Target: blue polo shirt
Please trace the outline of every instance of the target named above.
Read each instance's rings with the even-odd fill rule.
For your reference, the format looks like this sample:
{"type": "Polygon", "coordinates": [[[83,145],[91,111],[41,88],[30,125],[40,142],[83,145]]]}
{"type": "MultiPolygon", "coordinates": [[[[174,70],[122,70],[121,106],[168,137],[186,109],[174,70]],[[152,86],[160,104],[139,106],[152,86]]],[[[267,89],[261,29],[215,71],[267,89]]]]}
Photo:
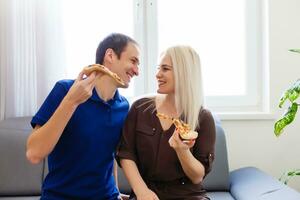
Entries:
{"type": "MultiPolygon", "coordinates": [[[[113,99],[106,102],[98,97],[95,88],[91,97],[85,102],[79,105],[64,130],[58,142],[53,150],[48,157],[48,162],[49,172],[44,181],[42,188],[42,195],[41,199],[53,199],[57,200],[64,199],[81,199],[104,200],[116,199],[119,193],[115,185],[113,174],[113,165],[115,149],[119,141],[123,124],[129,108],[129,102],[116,91],[113,99]]],[[[57,82],[41,107],[32,119],[31,123],[34,128],[36,124],[42,125],[46,123],[52,115],[73,84],[75,80],[63,80],[57,82]]]]}

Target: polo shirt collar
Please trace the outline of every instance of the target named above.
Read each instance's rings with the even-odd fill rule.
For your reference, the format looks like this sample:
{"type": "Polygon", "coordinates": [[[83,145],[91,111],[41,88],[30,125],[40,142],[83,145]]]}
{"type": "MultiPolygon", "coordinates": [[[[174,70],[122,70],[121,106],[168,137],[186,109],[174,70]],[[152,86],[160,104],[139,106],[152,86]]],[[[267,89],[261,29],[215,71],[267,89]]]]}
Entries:
{"type": "MultiPolygon", "coordinates": [[[[95,88],[94,88],[92,92],[92,94],[91,99],[95,101],[99,101],[104,102],[98,95],[98,94],[95,88]]],[[[118,89],[117,89],[112,99],[108,100],[108,102],[110,101],[114,101],[119,100],[117,101],[122,101],[121,95],[119,93],[118,89]]]]}

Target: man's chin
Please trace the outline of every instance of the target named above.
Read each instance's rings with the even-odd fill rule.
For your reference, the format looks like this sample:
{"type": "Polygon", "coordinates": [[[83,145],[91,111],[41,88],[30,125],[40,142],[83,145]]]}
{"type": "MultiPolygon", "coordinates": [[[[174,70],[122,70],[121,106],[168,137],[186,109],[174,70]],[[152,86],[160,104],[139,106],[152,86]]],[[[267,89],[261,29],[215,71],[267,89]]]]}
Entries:
{"type": "Polygon", "coordinates": [[[129,87],[129,83],[128,82],[124,82],[126,83],[121,87],[118,88],[122,88],[127,89],[129,87]]]}

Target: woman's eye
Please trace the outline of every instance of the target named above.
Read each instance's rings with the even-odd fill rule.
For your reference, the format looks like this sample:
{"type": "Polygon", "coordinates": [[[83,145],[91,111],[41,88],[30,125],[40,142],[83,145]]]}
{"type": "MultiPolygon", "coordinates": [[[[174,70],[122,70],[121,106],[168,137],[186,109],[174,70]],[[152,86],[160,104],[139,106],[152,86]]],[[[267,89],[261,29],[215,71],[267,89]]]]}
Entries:
{"type": "Polygon", "coordinates": [[[172,70],[169,68],[164,66],[160,66],[156,68],[158,69],[156,70],[160,71],[160,70],[165,72],[166,71],[172,70]]]}

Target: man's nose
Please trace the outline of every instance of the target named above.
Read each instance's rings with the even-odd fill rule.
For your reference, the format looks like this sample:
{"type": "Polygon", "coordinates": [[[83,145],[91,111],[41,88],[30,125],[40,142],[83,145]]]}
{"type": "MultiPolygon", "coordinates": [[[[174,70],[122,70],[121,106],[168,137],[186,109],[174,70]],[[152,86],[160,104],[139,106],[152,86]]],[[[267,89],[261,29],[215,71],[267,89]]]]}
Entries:
{"type": "Polygon", "coordinates": [[[137,65],[136,64],[133,68],[133,71],[134,75],[138,76],[139,74],[139,69],[137,65]]]}

